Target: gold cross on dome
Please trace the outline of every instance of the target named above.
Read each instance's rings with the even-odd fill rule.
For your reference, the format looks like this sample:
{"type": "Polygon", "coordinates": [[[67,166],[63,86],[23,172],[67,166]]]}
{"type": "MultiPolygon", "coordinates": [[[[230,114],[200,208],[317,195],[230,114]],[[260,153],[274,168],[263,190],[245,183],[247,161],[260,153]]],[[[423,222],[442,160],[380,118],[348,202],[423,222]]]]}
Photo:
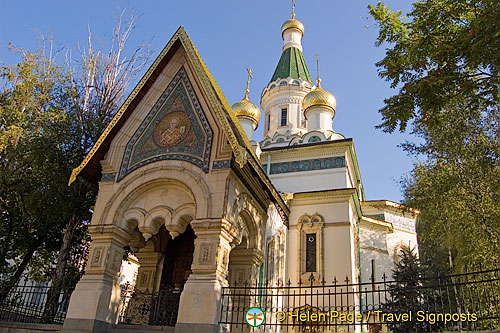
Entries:
{"type": "Polygon", "coordinates": [[[246,88],[245,94],[245,98],[248,98],[249,88],[250,79],[253,79],[252,72],[251,68],[249,68],[251,67],[247,68],[248,76],[246,88]]]}
{"type": "Polygon", "coordinates": [[[318,54],[316,55],[317,61],[317,86],[320,87],[320,81],[321,83],[320,75],[319,62],[319,58],[318,54]]]}
{"type": "Polygon", "coordinates": [[[292,19],[296,18],[295,17],[294,9],[295,5],[295,0],[292,0],[292,19]]]}

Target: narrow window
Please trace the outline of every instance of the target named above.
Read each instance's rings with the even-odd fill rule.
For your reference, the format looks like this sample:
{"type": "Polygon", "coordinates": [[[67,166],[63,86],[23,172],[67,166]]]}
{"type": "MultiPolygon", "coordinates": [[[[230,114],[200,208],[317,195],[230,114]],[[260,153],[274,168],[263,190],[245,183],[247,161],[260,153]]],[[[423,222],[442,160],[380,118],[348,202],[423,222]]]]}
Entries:
{"type": "Polygon", "coordinates": [[[281,111],[281,113],[280,126],[286,126],[287,124],[287,108],[282,108],[281,111]]]}
{"type": "Polygon", "coordinates": [[[371,281],[373,285],[375,282],[375,261],[373,258],[371,261],[371,281]]]}
{"type": "Polygon", "coordinates": [[[306,126],[306,122],[304,114],[304,112],[299,106],[299,126],[305,128],[306,126]]]}
{"type": "Polygon", "coordinates": [[[267,117],[267,131],[271,130],[270,129],[270,114],[268,114],[267,117]]]}
{"type": "Polygon", "coordinates": [[[316,272],[316,235],[317,234],[314,233],[310,234],[306,234],[306,272],[316,272]]]}

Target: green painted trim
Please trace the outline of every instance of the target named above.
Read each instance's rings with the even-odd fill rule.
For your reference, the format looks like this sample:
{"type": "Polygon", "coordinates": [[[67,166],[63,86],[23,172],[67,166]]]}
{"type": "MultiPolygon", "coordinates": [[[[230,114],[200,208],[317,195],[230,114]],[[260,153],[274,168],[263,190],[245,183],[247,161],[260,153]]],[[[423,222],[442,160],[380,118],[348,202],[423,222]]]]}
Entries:
{"type": "Polygon", "coordinates": [[[356,192],[355,191],[352,195],[354,202],[355,206],[358,216],[358,222],[359,224],[359,219],[361,219],[362,215],[361,209],[360,207],[359,200],[358,196],[356,192]]]}
{"type": "MultiPolygon", "coordinates": [[[[352,142],[349,146],[350,155],[353,162],[356,178],[357,181],[356,188],[359,191],[361,183],[361,180],[359,168],[357,160],[355,157],[353,146],[353,144],[352,142]]],[[[361,192],[360,194],[361,198],[359,199],[363,200],[365,199],[364,190],[365,189],[361,188],[361,192]]]]}
{"type": "Polygon", "coordinates": [[[355,159],[355,157],[353,149],[353,144],[349,145],[350,155],[351,153],[351,159],[353,160],[354,170],[355,168],[355,173],[358,183],[361,183],[361,180],[359,171],[357,163],[357,159],[355,159]]]}
{"type": "Polygon", "coordinates": [[[295,47],[289,47],[283,51],[274,73],[270,81],[273,82],[279,79],[288,78],[288,77],[295,78],[299,78],[312,83],[313,82],[308,69],[304,58],[301,50],[295,47]]]}

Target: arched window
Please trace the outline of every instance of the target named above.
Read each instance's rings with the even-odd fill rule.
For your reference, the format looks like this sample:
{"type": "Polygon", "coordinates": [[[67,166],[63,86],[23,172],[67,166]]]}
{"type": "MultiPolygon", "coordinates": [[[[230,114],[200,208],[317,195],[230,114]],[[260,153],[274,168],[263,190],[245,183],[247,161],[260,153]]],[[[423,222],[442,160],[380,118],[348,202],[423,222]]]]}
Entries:
{"type": "Polygon", "coordinates": [[[308,281],[312,273],[315,282],[319,282],[322,278],[322,256],[320,252],[323,247],[322,242],[322,231],[324,224],[323,218],[318,213],[311,216],[306,214],[299,219],[298,228],[298,255],[300,264],[299,265],[299,278],[303,282],[308,281]]]}

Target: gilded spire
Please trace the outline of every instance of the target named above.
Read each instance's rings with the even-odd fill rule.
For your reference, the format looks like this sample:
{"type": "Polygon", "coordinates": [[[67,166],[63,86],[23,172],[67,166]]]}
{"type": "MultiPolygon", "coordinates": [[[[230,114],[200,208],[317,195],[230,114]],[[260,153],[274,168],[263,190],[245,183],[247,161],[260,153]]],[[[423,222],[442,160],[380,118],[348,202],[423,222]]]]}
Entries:
{"type": "Polygon", "coordinates": [[[317,61],[317,81],[316,79],[317,84],[316,89],[311,91],[304,97],[303,104],[303,110],[307,111],[311,107],[321,107],[330,109],[335,115],[336,104],[336,100],[333,94],[321,88],[320,83],[321,83],[319,63],[319,58],[318,54],[316,55],[317,61]]]}
{"type": "MultiPolygon", "coordinates": [[[[295,0],[292,0],[292,12],[291,19],[286,20],[283,24],[281,28],[282,34],[283,39],[284,37],[284,32],[288,29],[293,28],[299,30],[301,33],[300,39],[301,39],[304,32],[304,25],[299,21],[295,19],[295,0]]],[[[296,44],[292,46],[297,47],[302,50],[302,46],[300,45],[300,41],[296,41],[291,44],[296,44]]]]}
{"type": "Polygon", "coordinates": [[[248,77],[246,87],[244,100],[249,100],[248,93],[249,95],[249,89],[250,79],[254,78],[253,77],[252,74],[252,71],[250,67],[248,69],[247,67],[248,77]]]}
{"type": "MultiPolygon", "coordinates": [[[[253,125],[253,131],[257,128],[260,117],[260,111],[258,107],[254,104],[249,101],[249,87],[250,81],[253,77],[251,67],[247,68],[248,75],[245,93],[244,99],[243,100],[232,105],[233,111],[240,121],[245,118],[251,120],[253,125]]],[[[253,135],[250,139],[253,140],[253,135]]],[[[251,135],[248,132],[247,135],[251,135]]]]}
{"type": "Polygon", "coordinates": [[[320,85],[321,80],[320,75],[319,62],[319,58],[318,54],[316,54],[317,62],[317,78],[316,83],[317,81],[317,86],[318,88],[322,87],[320,85]]]}

